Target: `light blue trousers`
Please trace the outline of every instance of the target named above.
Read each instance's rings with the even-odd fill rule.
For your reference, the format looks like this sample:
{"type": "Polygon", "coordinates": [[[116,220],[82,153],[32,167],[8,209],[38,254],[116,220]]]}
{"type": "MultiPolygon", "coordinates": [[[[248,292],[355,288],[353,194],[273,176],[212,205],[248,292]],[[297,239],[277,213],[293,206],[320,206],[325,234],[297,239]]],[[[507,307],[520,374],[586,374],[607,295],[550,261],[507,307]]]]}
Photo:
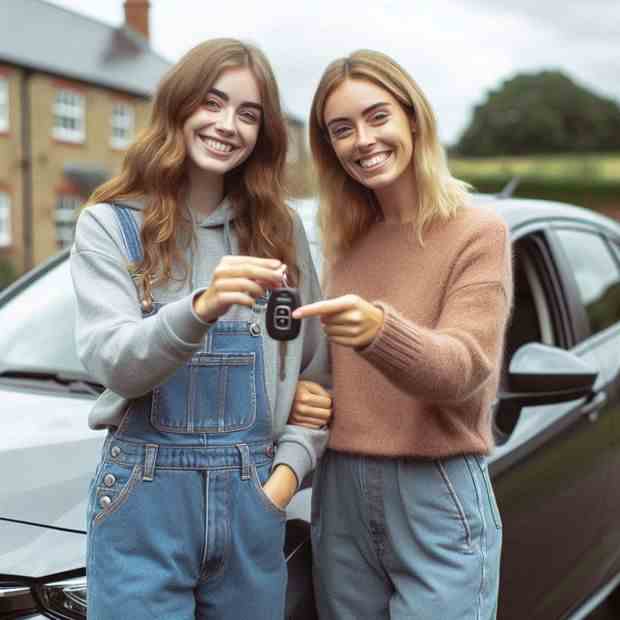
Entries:
{"type": "Polygon", "coordinates": [[[484,457],[473,455],[434,460],[370,457],[326,451],[315,474],[312,532],[316,599],[321,620],[488,620],[496,618],[501,544],[501,522],[484,457]]]}

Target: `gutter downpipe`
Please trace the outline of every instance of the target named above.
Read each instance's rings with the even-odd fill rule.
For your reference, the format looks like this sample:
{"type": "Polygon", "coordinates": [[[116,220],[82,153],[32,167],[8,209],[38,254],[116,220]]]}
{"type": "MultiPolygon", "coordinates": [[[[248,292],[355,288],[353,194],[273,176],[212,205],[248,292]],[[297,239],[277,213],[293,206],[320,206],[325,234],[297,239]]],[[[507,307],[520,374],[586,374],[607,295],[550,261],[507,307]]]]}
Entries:
{"type": "Polygon", "coordinates": [[[34,267],[33,238],[33,178],[31,120],[30,89],[30,79],[33,71],[24,68],[20,83],[21,123],[21,135],[22,155],[21,159],[22,183],[22,215],[24,259],[23,263],[25,273],[34,267]]]}

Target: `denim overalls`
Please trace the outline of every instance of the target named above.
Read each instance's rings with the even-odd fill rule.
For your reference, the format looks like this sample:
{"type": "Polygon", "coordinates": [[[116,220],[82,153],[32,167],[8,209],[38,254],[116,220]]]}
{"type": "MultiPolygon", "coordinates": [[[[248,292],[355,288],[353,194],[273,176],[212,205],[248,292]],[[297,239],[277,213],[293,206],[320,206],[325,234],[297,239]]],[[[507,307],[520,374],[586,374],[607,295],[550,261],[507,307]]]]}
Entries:
{"type": "MultiPolygon", "coordinates": [[[[261,488],[270,473],[274,452],[270,410],[265,387],[261,328],[256,312],[248,310],[248,320],[219,320],[209,328],[203,347],[172,376],[149,393],[131,402],[118,427],[107,435],[103,455],[91,485],[88,510],[88,618],[92,620],[155,619],[279,620],[283,618],[287,577],[284,555],[285,513],[271,501],[261,488]]],[[[138,262],[143,258],[138,227],[129,209],[116,205],[129,261],[138,262]]],[[[154,315],[162,305],[143,303],[144,317],[154,315]]],[[[229,254],[232,249],[227,221],[226,232],[229,254]]]]}

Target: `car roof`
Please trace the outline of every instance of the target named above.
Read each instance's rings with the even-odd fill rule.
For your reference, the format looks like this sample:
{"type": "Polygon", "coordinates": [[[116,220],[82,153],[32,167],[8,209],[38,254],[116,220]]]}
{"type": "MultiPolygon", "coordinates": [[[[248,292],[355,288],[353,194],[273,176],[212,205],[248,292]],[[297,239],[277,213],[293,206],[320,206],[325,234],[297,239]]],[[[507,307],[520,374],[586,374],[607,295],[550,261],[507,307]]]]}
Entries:
{"type": "Polygon", "coordinates": [[[589,209],[566,203],[538,199],[516,198],[502,198],[492,195],[475,194],[474,199],[474,205],[494,206],[500,215],[506,220],[512,230],[524,224],[537,220],[571,220],[591,225],[613,231],[616,235],[620,236],[620,223],[610,218],[589,209]]]}

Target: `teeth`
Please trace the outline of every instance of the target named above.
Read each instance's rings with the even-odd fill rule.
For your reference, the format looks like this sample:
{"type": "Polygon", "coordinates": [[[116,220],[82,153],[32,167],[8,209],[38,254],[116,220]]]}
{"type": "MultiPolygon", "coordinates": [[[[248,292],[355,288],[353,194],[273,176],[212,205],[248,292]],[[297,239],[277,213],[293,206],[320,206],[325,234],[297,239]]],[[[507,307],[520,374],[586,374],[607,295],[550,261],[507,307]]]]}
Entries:
{"type": "Polygon", "coordinates": [[[211,138],[206,140],[207,146],[217,151],[225,153],[232,151],[233,147],[230,145],[223,143],[211,138]]]}
{"type": "Polygon", "coordinates": [[[360,164],[362,168],[370,168],[384,162],[388,158],[389,154],[387,153],[381,153],[369,158],[360,160],[360,164]]]}

